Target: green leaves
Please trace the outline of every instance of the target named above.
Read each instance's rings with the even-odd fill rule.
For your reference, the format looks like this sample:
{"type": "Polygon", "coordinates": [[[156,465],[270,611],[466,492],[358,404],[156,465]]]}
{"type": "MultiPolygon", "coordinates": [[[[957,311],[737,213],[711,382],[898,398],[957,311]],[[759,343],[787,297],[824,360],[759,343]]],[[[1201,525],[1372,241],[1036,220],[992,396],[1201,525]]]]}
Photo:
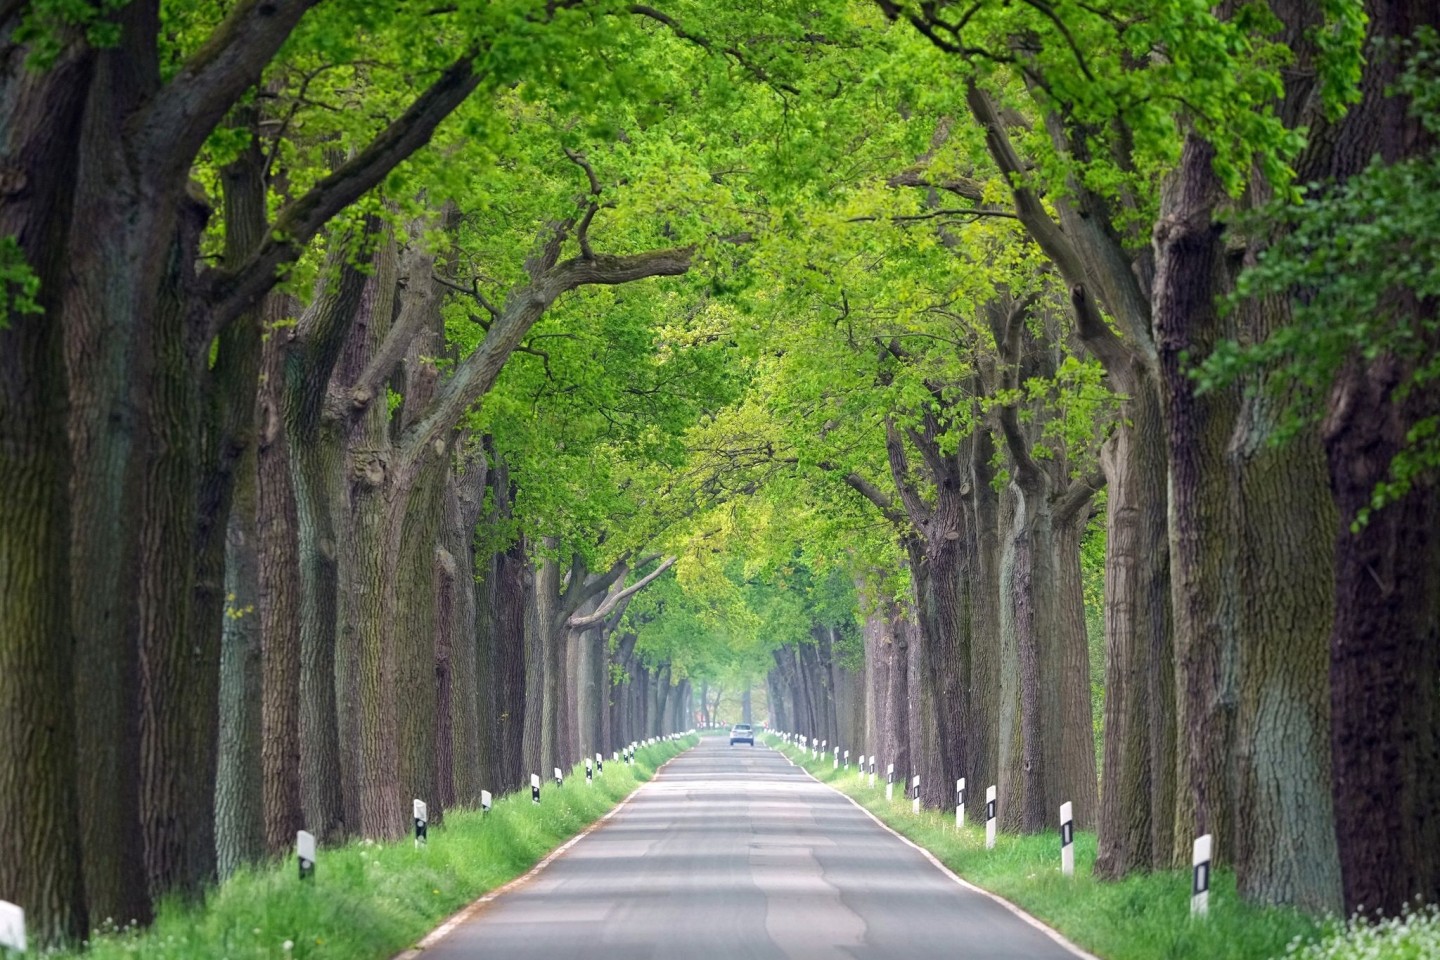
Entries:
{"type": "Polygon", "coordinates": [[[2,236],[0,240],[0,330],[8,328],[11,315],[34,315],[44,313],[37,299],[40,292],[40,280],[31,267],[17,239],[11,236],[2,236]]]}

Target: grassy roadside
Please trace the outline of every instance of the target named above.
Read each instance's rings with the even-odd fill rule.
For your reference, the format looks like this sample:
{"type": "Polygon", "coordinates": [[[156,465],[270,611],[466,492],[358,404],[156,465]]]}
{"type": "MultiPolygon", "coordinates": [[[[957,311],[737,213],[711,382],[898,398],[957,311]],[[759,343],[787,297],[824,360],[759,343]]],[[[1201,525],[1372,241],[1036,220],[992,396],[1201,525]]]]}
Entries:
{"type": "Polygon", "coordinates": [[[1090,876],[1096,852],[1095,834],[1076,832],[1076,876],[1067,879],[1060,872],[1059,841],[1057,835],[1023,836],[1000,834],[995,850],[985,850],[983,825],[972,818],[983,815],[983,802],[967,802],[967,827],[957,832],[953,812],[922,811],[917,817],[897,786],[895,802],[886,802],[882,776],[874,789],[854,771],[834,770],[832,758],[811,759],[809,754],[767,736],[767,741],[822,781],[848,795],[900,833],[926,849],[967,881],[1001,896],[1053,927],[1077,945],[1107,960],[1263,960],[1284,955],[1293,939],[1308,940],[1321,932],[1321,921],[1291,909],[1261,909],[1239,901],[1232,872],[1219,869],[1212,879],[1209,918],[1195,922],[1189,918],[1190,871],[1159,872],[1100,884],[1090,876]]]}
{"type": "Polygon", "coordinates": [[[563,788],[546,781],[540,806],[532,805],[528,789],[496,799],[488,815],[470,809],[448,811],[444,825],[430,830],[428,846],[416,850],[411,840],[383,844],[361,841],[319,851],[314,879],[301,883],[293,858],[241,872],[211,892],[201,905],[163,904],[154,925],[142,932],[97,936],[86,953],[66,952],[54,956],[106,960],[141,957],[151,960],[304,960],[385,960],[410,946],[458,909],[527,871],[547,853],[604,815],[641,783],[650,780],[658,766],[699,741],[691,736],[638,749],[635,765],[606,762],[604,772],[587,788],[582,767],[572,771],[563,788]]]}

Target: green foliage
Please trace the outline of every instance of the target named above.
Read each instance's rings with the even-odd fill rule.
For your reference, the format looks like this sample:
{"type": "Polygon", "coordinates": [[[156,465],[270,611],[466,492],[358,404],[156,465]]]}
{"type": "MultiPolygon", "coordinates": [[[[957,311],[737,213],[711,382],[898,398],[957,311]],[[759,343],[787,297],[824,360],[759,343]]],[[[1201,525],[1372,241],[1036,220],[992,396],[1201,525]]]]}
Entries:
{"type": "MultiPolygon", "coordinates": [[[[1340,184],[1310,184],[1299,203],[1276,202],[1262,209],[1251,226],[1263,224],[1278,237],[1240,277],[1231,305],[1243,298],[1282,296],[1289,298],[1294,320],[1257,345],[1225,341],[1193,372],[1204,390],[1263,373],[1263,388],[1275,398],[1281,422],[1274,440],[1283,441],[1322,419],[1330,387],[1345,363],[1393,360],[1405,374],[1391,401],[1401,403],[1411,390],[1440,378],[1440,327],[1433,304],[1440,291],[1440,223],[1429,200],[1440,190],[1440,151],[1433,149],[1391,164],[1376,157],[1362,173],[1340,184]]],[[[1412,114],[1435,137],[1440,133],[1440,41],[1432,31],[1423,31],[1403,49],[1408,64],[1397,91],[1410,98],[1412,114]]],[[[1404,496],[1418,480],[1440,465],[1440,417],[1428,417],[1413,425],[1405,449],[1391,463],[1389,477],[1374,490],[1373,510],[1404,496]]]]}
{"type": "Polygon", "coordinates": [[[186,960],[202,957],[261,960],[282,957],[297,960],[383,960],[409,947],[451,913],[523,873],[555,847],[601,817],[640,784],[650,779],[660,764],[696,743],[693,737],[639,748],[635,765],[609,764],[590,787],[583,786],[583,767],[576,765],[563,788],[544,787],[540,806],[532,805],[528,789],[497,798],[489,814],[463,808],[446,811],[444,823],[432,826],[428,845],[418,849],[407,839],[391,843],[354,842],[320,851],[313,880],[299,881],[293,859],[240,870],[197,906],[174,901],[161,904],[155,925],[143,931],[123,930],[97,934],[84,952],[53,954],[56,958],[186,960]]]}
{"type": "Polygon", "coordinates": [[[40,292],[40,280],[31,267],[17,239],[9,236],[0,237],[0,330],[6,329],[11,315],[35,315],[44,312],[37,299],[40,292]]]}
{"type": "MultiPolygon", "coordinates": [[[[883,787],[871,788],[860,774],[833,769],[827,759],[815,760],[795,749],[779,748],[818,779],[851,797],[898,832],[922,846],[967,881],[999,895],[1044,922],[1081,947],[1107,960],[1186,960],[1263,960],[1283,954],[1289,944],[1310,943],[1323,929],[1319,921],[1292,909],[1255,907],[1238,898],[1233,871],[1222,869],[1212,875],[1209,916],[1203,923],[1190,920],[1190,870],[1135,873],[1117,882],[1100,882],[1091,875],[1096,853],[1096,834],[1080,831],[1075,833],[1076,875],[1068,878],[1061,875],[1058,838],[1052,834],[1025,836],[1000,833],[994,850],[986,850],[983,825],[971,817],[964,830],[956,830],[953,809],[912,814],[909,800],[886,801],[883,787]]],[[[1303,954],[1304,960],[1330,954],[1303,954]]]]}

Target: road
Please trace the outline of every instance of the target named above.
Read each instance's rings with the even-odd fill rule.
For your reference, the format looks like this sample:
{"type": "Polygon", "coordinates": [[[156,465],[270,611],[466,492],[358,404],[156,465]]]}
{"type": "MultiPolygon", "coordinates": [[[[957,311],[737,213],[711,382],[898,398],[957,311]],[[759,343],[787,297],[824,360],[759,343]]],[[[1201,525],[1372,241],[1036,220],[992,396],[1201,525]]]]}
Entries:
{"type": "Polygon", "coordinates": [[[839,794],[813,780],[782,755],[763,746],[730,748],[725,740],[710,739],[670,763],[607,822],[529,880],[497,897],[420,955],[425,960],[570,960],[635,960],[641,958],[928,960],[943,958],[1073,958],[1078,955],[988,897],[965,889],[839,794]]]}

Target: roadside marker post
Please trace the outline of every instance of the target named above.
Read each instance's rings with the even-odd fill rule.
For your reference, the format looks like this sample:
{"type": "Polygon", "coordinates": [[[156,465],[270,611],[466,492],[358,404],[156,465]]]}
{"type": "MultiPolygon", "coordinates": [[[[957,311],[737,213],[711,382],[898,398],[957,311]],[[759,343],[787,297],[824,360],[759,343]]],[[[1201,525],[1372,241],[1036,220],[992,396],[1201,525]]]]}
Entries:
{"type": "Polygon", "coordinates": [[[538,774],[531,773],[532,804],[540,804],[540,778],[538,774]]]}
{"type": "Polygon", "coordinates": [[[1073,817],[1073,806],[1071,802],[1064,802],[1060,808],[1060,827],[1062,874],[1069,877],[1074,875],[1073,817]]]}
{"type": "Polygon", "coordinates": [[[985,815],[986,831],[986,849],[993,849],[996,842],[996,824],[997,796],[996,787],[992,785],[987,787],[985,815]]]}
{"type": "Polygon", "coordinates": [[[840,751],[838,747],[834,747],[833,750],[833,769],[839,769],[840,765],[840,751]]]}
{"type": "Polygon", "coordinates": [[[23,907],[0,899],[0,949],[6,948],[23,953],[27,950],[26,930],[23,907]]]}
{"type": "Polygon", "coordinates": [[[1213,842],[1212,835],[1207,834],[1195,839],[1193,850],[1193,875],[1191,909],[1191,917],[1204,917],[1208,915],[1208,903],[1213,842]]]}
{"type": "Polygon", "coordinates": [[[563,788],[563,773],[559,767],[555,767],[553,770],[553,775],[556,782],[557,788],[563,788]]]}
{"type": "Polygon", "coordinates": [[[918,815],[920,811],[920,779],[919,775],[914,775],[912,782],[913,793],[912,802],[912,813],[918,815]]]}
{"type": "Polygon", "coordinates": [[[428,808],[425,802],[419,799],[413,799],[414,843],[417,848],[428,845],[428,808]]]}
{"type": "Polygon", "coordinates": [[[887,801],[893,801],[894,773],[894,763],[888,763],[887,768],[886,797],[887,801]]]}
{"type": "Polygon", "coordinates": [[[585,769],[585,774],[587,786],[592,786],[593,776],[592,762],[588,756],[584,761],[585,769]]]}
{"type": "Polygon", "coordinates": [[[956,782],[956,824],[957,830],[962,829],[965,825],[965,788],[966,782],[965,778],[959,778],[956,782]]]}
{"type": "Polygon", "coordinates": [[[603,758],[601,752],[596,752],[595,757],[596,771],[597,775],[603,776],[603,758]]]}
{"type": "Polygon", "coordinates": [[[482,814],[488,814],[491,809],[493,797],[490,791],[481,790],[481,800],[482,814]]]}
{"type": "Polygon", "coordinates": [[[876,757],[871,754],[869,761],[869,786],[873,789],[876,785],[876,757]]]}
{"type": "Polygon", "coordinates": [[[301,830],[297,832],[296,848],[300,879],[305,880],[313,877],[316,861],[316,838],[309,832],[301,830]]]}
{"type": "Polygon", "coordinates": [[[844,751],[844,770],[848,772],[849,764],[850,752],[848,749],[844,751]]]}

